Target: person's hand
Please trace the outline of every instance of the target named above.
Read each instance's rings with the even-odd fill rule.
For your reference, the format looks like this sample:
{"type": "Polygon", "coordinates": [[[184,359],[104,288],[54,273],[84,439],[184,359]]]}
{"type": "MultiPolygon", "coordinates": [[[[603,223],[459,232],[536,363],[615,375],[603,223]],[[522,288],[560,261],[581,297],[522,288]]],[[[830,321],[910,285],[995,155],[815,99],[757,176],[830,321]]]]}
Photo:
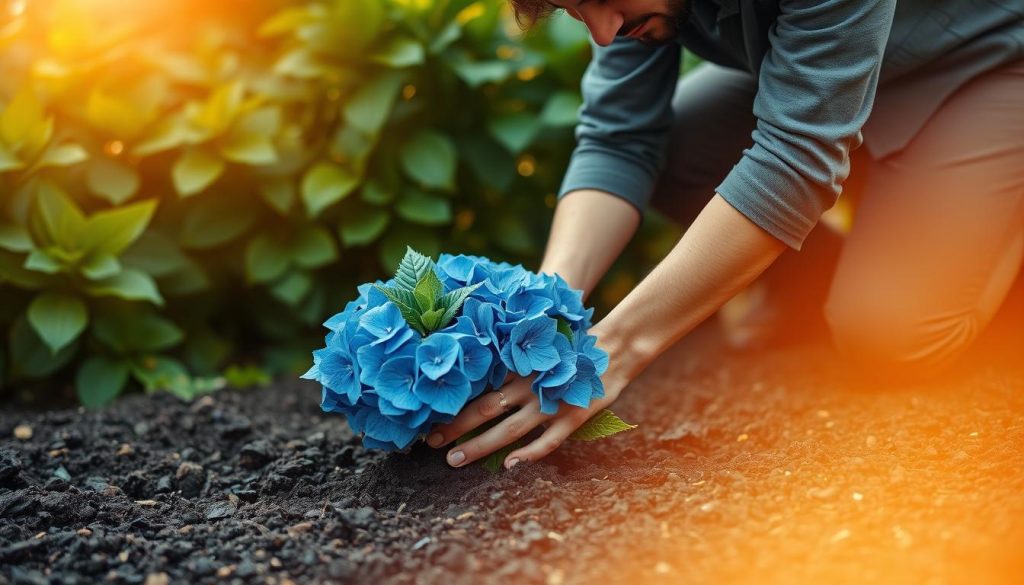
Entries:
{"type": "Polygon", "coordinates": [[[427,443],[434,448],[446,445],[468,432],[518,406],[519,410],[483,433],[450,449],[446,460],[454,467],[461,467],[486,456],[516,441],[541,424],[547,428],[537,439],[509,453],[503,462],[506,470],[523,461],[536,461],[551,453],[587,420],[614,402],[626,384],[615,382],[612,376],[602,376],[605,392],[604,397],[592,401],[589,407],[585,409],[561,403],[557,414],[547,415],[540,412],[540,401],[530,388],[533,377],[525,378],[515,375],[498,390],[485,393],[466,405],[450,423],[436,425],[428,435],[427,443]]]}

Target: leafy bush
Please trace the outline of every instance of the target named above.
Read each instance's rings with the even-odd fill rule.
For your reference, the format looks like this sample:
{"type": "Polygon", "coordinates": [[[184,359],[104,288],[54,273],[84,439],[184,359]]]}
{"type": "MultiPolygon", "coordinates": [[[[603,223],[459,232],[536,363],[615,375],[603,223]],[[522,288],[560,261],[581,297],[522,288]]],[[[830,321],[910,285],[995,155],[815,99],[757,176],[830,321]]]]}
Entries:
{"type": "MultiPolygon", "coordinates": [[[[0,246],[0,324],[6,333],[0,359],[0,379],[6,388],[59,388],[73,378],[78,398],[87,405],[103,404],[134,381],[146,389],[166,388],[187,395],[221,385],[226,368],[258,366],[271,373],[304,371],[320,338],[319,323],[362,283],[393,272],[408,244],[431,256],[443,251],[479,254],[535,266],[541,255],[555,193],[572,147],[579,81],[589,53],[584,28],[564,17],[522,39],[502,2],[463,0],[270,0],[125,3],[114,0],[39,0],[12,3],[0,26],[0,246]]],[[[637,278],[635,264],[617,268],[603,301],[612,301],[637,278]]],[[[652,258],[664,251],[639,248],[630,253],[652,258]]]]}

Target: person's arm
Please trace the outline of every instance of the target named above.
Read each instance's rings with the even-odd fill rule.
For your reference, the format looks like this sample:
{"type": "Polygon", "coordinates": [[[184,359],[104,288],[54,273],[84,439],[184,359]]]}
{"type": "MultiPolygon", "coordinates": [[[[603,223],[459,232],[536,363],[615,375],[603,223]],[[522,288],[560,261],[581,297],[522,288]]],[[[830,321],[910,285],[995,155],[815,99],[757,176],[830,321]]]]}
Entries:
{"type": "Polygon", "coordinates": [[[598,345],[610,353],[609,371],[604,378],[626,384],[633,380],[656,358],[755,279],[786,249],[786,245],[757,225],[716,194],[705,207],[669,254],[603,319],[590,329],[599,338],[598,345]]]}
{"type": "Polygon", "coordinates": [[[582,289],[584,301],[635,233],[641,221],[640,214],[634,206],[617,196],[601,191],[588,189],[573,191],[560,199],[556,208],[540,272],[560,275],[571,287],[582,289]]]}

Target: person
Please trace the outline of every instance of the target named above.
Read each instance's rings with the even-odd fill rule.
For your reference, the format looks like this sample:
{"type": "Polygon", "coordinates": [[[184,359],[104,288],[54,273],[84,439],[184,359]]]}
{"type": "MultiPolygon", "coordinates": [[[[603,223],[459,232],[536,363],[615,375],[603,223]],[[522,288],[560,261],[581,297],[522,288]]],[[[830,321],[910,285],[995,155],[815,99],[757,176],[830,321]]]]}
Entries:
{"type": "MultiPolygon", "coordinates": [[[[557,10],[564,10],[589,28],[594,53],[582,80],[583,103],[576,132],[577,144],[565,175],[540,272],[557,273],[588,294],[632,236],[649,204],[689,226],[671,252],[591,330],[611,358],[603,380],[606,394],[588,409],[563,406],[555,416],[542,415],[527,378],[515,378],[472,402],[450,423],[437,426],[426,441],[437,448],[516,406],[519,410],[474,439],[449,449],[447,463],[459,467],[490,454],[544,425],[543,434],[505,456],[505,468],[547,456],[590,416],[611,404],[647,365],[780,259],[799,265],[800,249],[836,249],[821,303],[815,307],[840,353],[862,369],[890,379],[921,379],[947,369],[976,338],[1008,294],[1024,257],[1024,0],[595,0],[510,0],[525,27],[557,10]],[[846,182],[855,210],[850,231],[842,239],[818,220],[838,199],[846,182]],[[680,80],[681,45],[705,62],[680,80]]],[[[804,279],[792,294],[816,286],[804,279]]]]}

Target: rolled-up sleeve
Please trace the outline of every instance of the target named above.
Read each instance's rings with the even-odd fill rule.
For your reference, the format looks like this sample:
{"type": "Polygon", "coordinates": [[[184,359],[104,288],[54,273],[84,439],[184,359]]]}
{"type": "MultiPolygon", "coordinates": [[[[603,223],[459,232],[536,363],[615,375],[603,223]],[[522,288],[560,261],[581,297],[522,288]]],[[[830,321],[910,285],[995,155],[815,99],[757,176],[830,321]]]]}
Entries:
{"type": "Polygon", "coordinates": [[[850,171],[849,154],[862,143],[861,130],[871,111],[885,47],[892,23],[896,0],[782,0],[777,21],[768,34],[771,47],[761,65],[753,111],[757,121],[753,142],[717,189],[718,193],[749,219],[797,251],[824,211],[833,206],[850,171]]]}
{"type": "Polygon", "coordinates": [[[672,123],[671,103],[679,73],[681,47],[675,43],[654,47],[629,38],[619,37],[605,48],[592,43],[593,55],[581,83],[583,101],[576,130],[577,143],[561,186],[559,198],[578,189],[598,189],[620,197],[631,203],[643,214],[646,210],[657,178],[665,162],[665,149],[672,123]]]}

